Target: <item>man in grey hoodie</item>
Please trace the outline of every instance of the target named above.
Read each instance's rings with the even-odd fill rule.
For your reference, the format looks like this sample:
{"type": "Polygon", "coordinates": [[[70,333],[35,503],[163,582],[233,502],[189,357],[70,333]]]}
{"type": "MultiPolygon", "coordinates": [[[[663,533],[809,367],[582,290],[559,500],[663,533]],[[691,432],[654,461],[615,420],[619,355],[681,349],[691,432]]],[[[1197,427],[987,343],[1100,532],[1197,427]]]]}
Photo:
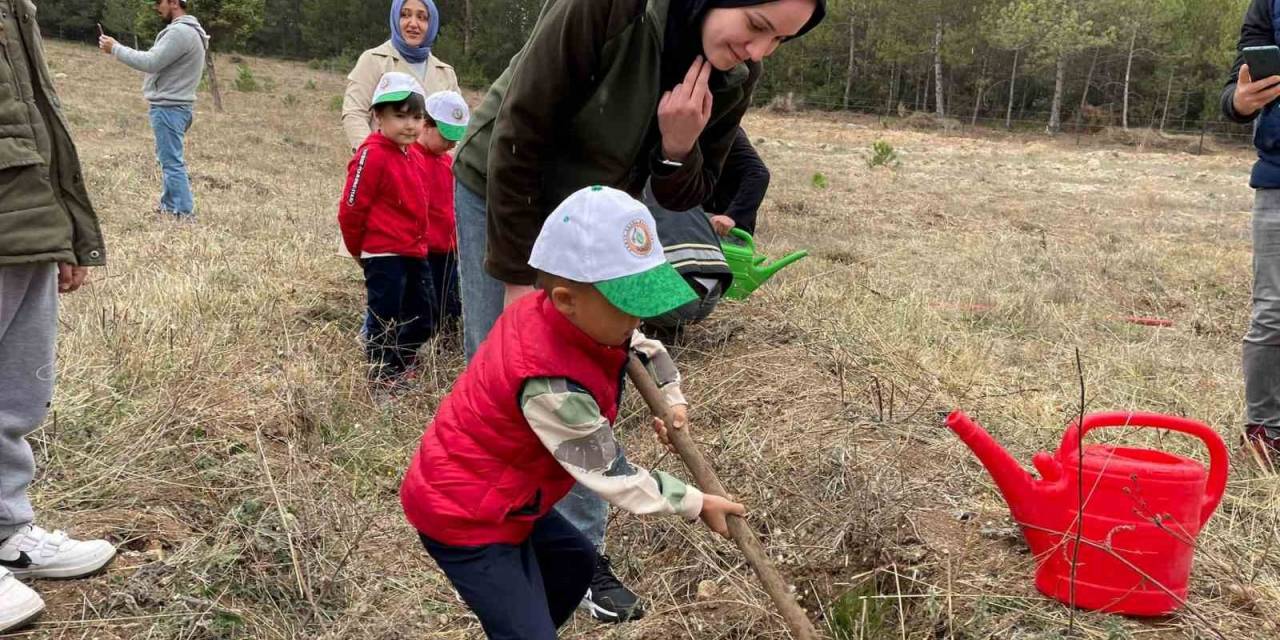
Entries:
{"type": "Polygon", "coordinates": [[[209,38],[196,18],[186,13],[190,0],[156,0],[154,8],[167,25],[157,36],[152,48],[145,52],[129,48],[104,35],[99,40],[100,49],[128,66],[147,74],[144,82],[143,93],[150,106],[150,117],[155,139],[156,153],[164,178],[158,212],[182,218],[193,216],[195,207],[183,150],[184,137],[192,122],[197,88],[202,75],[209,38]]]}

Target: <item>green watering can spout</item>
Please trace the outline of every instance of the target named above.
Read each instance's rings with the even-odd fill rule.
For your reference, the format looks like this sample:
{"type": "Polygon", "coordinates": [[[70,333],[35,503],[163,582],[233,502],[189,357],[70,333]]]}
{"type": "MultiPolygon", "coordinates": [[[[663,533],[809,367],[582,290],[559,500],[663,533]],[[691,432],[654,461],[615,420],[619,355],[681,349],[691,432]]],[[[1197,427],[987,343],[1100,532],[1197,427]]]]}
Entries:
{"type": "Polygon", "coordinates": [[[769,262],[766,256],[756,254],[753,236],[740,229],[732,229],[730,233],[734,237],[742,241],[741,245],[733,242],[721,241],[721,248],[733,274],[733,282],[724,297],[740,301],[746,298],[764,283],[783,269],[807,256],[808,251],[799,251],[788,255],[776,261],[769,262]]]}

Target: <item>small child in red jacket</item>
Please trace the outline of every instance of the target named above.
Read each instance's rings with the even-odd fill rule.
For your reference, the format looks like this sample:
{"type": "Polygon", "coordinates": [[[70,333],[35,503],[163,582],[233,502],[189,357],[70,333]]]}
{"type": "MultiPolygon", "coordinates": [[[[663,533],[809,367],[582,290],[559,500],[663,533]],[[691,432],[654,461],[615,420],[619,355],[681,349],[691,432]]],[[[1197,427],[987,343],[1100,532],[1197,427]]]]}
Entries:
{"type": "Polygon", "coordinates": [[[417,142],[425,157],[427,169],[425,179],[429,200],[428,260],[430,264],[441,321],[461,320],[457,250],[456,220],[454,206],[454,187],[453,158],[449,153],[464,136],[470,117],[469,107],[461,95],[452,91],[439,91],[427,97],[425,127],[417,142]]]}
{"type": "Polygon", "coordinates": [[[438,315],[430,266],[427,260],[429,195],[424,180],[427,160],[416,143],[425,123],[425,94],[419,83],[406,73],[392,72],[383,75],[371,103],[378,129],[364,141],[348,165],[348,176],[338,215],[345,246],[364,271],[369,307],[366,316],[366,350],[372,366],[370,378],[377,383],[394,383],[415,365],[417,350],[434,332],[438,315]]]}
{"type": "MultiPolygon", "coordinates": [[[[400,503],[426,548],[492,639],[551,640],[587,594],[597,562],[596,546],[553,508],[577,482],[617,506],[636,514],[668,514],[701,519],[714,531],[727,536],[726,516],[746,513],[743,505],[702,492],[661,471],[652,472],[629,463],[612,430],[621,397],[624,367],[635,350],[673,407],[673,428],[685,428],[687,404],[679,389],[679,375],[666,349],[637,331],[641,318],[656,316],[696,299],[693,291],[665,259],[649,209],[623,192],[596,186],[571,195],[546,220],[528,263],[538,271],[539,290],[508,305],[439,409],[404,477],[400,503]]],[[[666,424],[653,421],[659,438],[666,438],[666,424]]]]}

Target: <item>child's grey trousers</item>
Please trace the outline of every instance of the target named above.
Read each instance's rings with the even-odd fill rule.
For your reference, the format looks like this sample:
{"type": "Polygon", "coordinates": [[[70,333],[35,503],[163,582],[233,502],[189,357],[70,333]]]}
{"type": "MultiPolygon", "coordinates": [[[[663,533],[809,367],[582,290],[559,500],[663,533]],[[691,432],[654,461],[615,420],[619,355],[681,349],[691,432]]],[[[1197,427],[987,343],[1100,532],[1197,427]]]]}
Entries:
{"type": "Polygon", "coordinates": [[[39,427],[47,414],[54,386],[58,296],[56,263],[44,263],[0,266],[0,539],[7,538],[34,518],[27,490],[34,476],[35,460],[26,436],[39,427]]]}

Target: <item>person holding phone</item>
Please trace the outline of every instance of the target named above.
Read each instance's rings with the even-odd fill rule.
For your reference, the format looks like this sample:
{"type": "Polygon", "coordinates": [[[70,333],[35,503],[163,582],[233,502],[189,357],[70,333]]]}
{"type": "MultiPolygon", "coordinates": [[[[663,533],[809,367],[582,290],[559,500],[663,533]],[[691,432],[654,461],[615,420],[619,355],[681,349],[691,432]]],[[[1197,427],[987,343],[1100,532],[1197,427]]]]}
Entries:
{"type": "MultiPolygon", "coordinates": [[[[784,43],[814,29],[825,16],[826,0],[558,0],[546,2],[525,45],[491,87],[474,115],[455,162],[457,221],[465,351],[470,360],[506,305],[533,291],[536,272],[528,263],[533,244],[550,212],[571,193],[591,185],[613,186],[637,197],[647,185],[660,206],[677,212],[696,207],[711,195],[762,70],[761,61],[784,43]]],[[[616,622],[637,618],[644,612],[637,598],[612,573],[608,559],[601,555],[585,604],[597,619],[616,622]]],[[[558,510],[597,546],[602,544],[609,505],[580,486],[559,503],[558,510]]]]}
{"type": "Polygon", "coordinates": [[[1246,403],[1246,440],[1263,460],[1273,465],[1280,463],[1280,109],[1276,106],[1280,93],[1280,48],[1280,23],[1275,19],[1280,8],[1280,0],[1252,0],[1244,18],[1237,57],[1222,95],[1222,111],[1227,118],[1238,123],[1255,122],[1254,143],[1259,154],[1252,171],[1250,185],[1255,191],[1252,221],[1254,284],[1251,323],[1243,342],[1243,363],[1246,403]]]}
{"type": "Polygon", "coordinates": [[[139,51],[121,44],[105,34],[99,36],[99,48],[125,65],[146,74],[143,88],[155,139],[155,150],[163,175],[162,191],[155,212],[182,220],[192,219],[195,214],[195,205],[184,150],[185,137],[193,122],[197,89],[204,70],[209,37],[196,17],[187,13],[188,0],[155,0],[152,7],[166,25],[159,33],[150,51],[139,51]]]}

